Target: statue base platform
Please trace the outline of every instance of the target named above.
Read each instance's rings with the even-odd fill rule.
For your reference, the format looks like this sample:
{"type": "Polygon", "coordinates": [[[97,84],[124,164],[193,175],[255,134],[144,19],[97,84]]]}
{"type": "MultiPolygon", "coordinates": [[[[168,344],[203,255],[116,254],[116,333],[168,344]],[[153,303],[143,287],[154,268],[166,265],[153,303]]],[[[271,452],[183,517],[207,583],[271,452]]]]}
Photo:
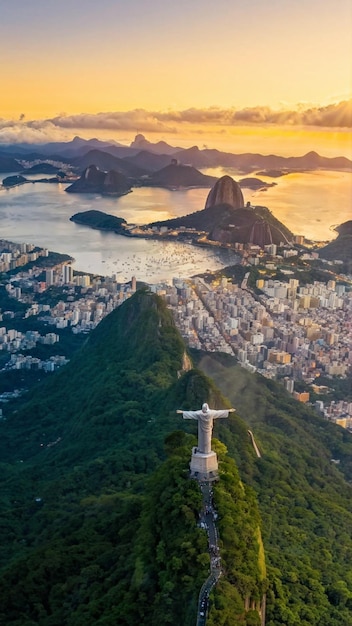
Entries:
{"type": "Polygon", "coordinates": [[[191,477],[200,480],[213,481],[218,479],[218,464],[217,457],[216,453],[212,451],[207,454],[198,452],[195,446],[192,450],[192,455],[190,465],[190,473],[191,477]]]}

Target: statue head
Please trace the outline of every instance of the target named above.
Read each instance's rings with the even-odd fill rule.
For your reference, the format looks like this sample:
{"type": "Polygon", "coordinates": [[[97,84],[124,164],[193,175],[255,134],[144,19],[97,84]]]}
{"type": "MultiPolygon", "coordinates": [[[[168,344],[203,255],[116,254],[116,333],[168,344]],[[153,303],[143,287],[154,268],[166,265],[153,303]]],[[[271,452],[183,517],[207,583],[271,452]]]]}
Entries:
{"type": "Polygon", "coordinates": [[[207,403],[204,403],[202,406],[202,411],[203,413],[207,413],[209,411],[209,407],[207,403]]]}

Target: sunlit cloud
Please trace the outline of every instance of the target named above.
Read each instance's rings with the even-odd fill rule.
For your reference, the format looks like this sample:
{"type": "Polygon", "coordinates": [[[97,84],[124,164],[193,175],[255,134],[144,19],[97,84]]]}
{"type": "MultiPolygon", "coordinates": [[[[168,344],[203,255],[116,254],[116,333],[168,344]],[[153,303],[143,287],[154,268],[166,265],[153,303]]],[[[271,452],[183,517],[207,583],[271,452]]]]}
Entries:
{"type": "Polygon", "coordinates": [[[262,125],[267,124],[297,126],[313,126],[331,128],[350,128],[352,124],[352,100],[348,100],[322,107],[311,107],[305,108],[301,105],[294,109],[273,110],[269,107],[262,106],[250,107],[241,109],[212,107],[206,108],[190,108],[185,110],[155,111],[151,112],[143,109],[139,109],[123,112],[103,112],[95,114],[61,115],[51,119],[50,122],[55,126],[68,129],[73,128],[138,131],[153,132],[176,133],[181,124],[197,124],[225,126],[233,126],[247,124],[262,125]]]}
{"type": "Polygon", "coordinates": [[[24,142],[41,144],[52,141],[66,141],[72,139],[73,134],[83,131],[104,131],[136,133],[152,133],[164,135],[212,135],[236,132],[242,127],[257,129],[272,129],[271,133],[282,128],[305,128],[312,131],[322,129],[331,132],[346,131],[352,127],[352,99],[319,107],[301,103],[294,108],[284,107],[277,111],[265,106],[248,107],[240,109],[215,107],[203,108],[191,108],[184,110],[150,111],[143,109],[110,112],[71,114],[62,113],[50,119],[28,120],[24,114],[13,120],[0,118],[0,143],[5,144],[24,142]]]}
{"type": "Polygon", "coordinates": [[[88,129],[101,129],[114,131],[118,130],[154,132],[160,132],[173,133],[177,132],[175,128],[165,124],[158,114],[147,111],[143,109],[135,109],[135,110],[124,112],[102,112],[95,114],[61,115],[51,119],[50,122],[54,125],[63,128],[72,129],[77,129],[81,128],[88,129]]]}
{"type": "Polygon", "coordinates": [[[63,130],[54,126],[53,124],[45,120],[26,122],[15,120],[8,120],[0,119],[0,144],[32,143],[37,144],[45,143],[53,141],[66,141],[70,138],[67,133],[63,130]]]}
{"type": "Polygon", "coordinates": [[[238,110],[231,108],[225,108],[212,107],[205,109],[199,109],[193,108],[182,111],[171,111],[152,114],[159,119],[168,122],[179,122],[211,124],[229,126],[243,124],[266,124],[312,126],[331,128],[350,128],[352,124],[352,100],[348,100],[322,107],[312,107],[304,108],[300,106],[295,109],[284,109],[276,111],[264,106],[249,107],[238,110]]]}
{"type": "Polygon", "coordinates": [[[352,125],[352,100],[321,107],[313,107],[305,109],[289,110],[273,111],[267,107],[262,107],[246,108],[240,111],[233,112],[233,122],[263,124],[294,125],[307,126],[313,126],[329,128],[350,128],[352,125]]]}

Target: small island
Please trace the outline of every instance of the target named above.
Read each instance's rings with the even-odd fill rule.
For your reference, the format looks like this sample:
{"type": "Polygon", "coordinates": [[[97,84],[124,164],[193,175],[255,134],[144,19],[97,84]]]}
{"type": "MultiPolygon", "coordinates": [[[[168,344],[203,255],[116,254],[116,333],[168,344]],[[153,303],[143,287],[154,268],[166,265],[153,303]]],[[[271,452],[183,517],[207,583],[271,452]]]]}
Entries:
{"type": "Polygon", "coordinates": [[[275,169],[274,168],[270,169],[265,169],[261,171],[256,172],[256,173],[259,177],[260,175],[269,177],[274,178],[279,178],[279,177],[287,175],[291,173],[295,173],[296,171],[295,169],[291,170],[283,168],[279,169],[275,169]]]}
{"type": "Polygon", "coordinates": [[[29,182],[26,178],[20,175],[15,175],[4,178],[2,182],[3,187],[8,188],[24,184],[28,182],[29,182]]]}
{"type": "Polygon", "coordinates": [[[272,183],[268,183],[258,178],[254,177],[245,177],[247,178],[240,179],[238,182],[241,188],[245,188],[250,189],[255,191],[257,190],[266,189],[277,185],[277,183],[273,182],[272,183]]]}
{"type": "Polygon", "coordinates": [[[81,213],[77,213],[70,217],[70,221],[95,229],[118,233],[119,234],[125,234],[124,226],[128,223],[122,218],[118,217],[96,210],[89,210],[81,213]]]}

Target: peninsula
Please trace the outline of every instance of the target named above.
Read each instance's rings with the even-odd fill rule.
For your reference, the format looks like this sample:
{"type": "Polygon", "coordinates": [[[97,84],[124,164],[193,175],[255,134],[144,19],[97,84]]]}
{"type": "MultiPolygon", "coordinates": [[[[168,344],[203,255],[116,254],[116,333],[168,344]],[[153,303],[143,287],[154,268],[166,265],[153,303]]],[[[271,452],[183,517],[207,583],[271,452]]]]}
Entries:
{"type": "Polygon", "coordinates": [[[324,247],[319,249],[319,256],[324,259],[330,260],[337,259],[342,261],[352,263],[352,220],[349,220],[333,228],[338,234],[335,240],[331,241],[324,247]]]}

